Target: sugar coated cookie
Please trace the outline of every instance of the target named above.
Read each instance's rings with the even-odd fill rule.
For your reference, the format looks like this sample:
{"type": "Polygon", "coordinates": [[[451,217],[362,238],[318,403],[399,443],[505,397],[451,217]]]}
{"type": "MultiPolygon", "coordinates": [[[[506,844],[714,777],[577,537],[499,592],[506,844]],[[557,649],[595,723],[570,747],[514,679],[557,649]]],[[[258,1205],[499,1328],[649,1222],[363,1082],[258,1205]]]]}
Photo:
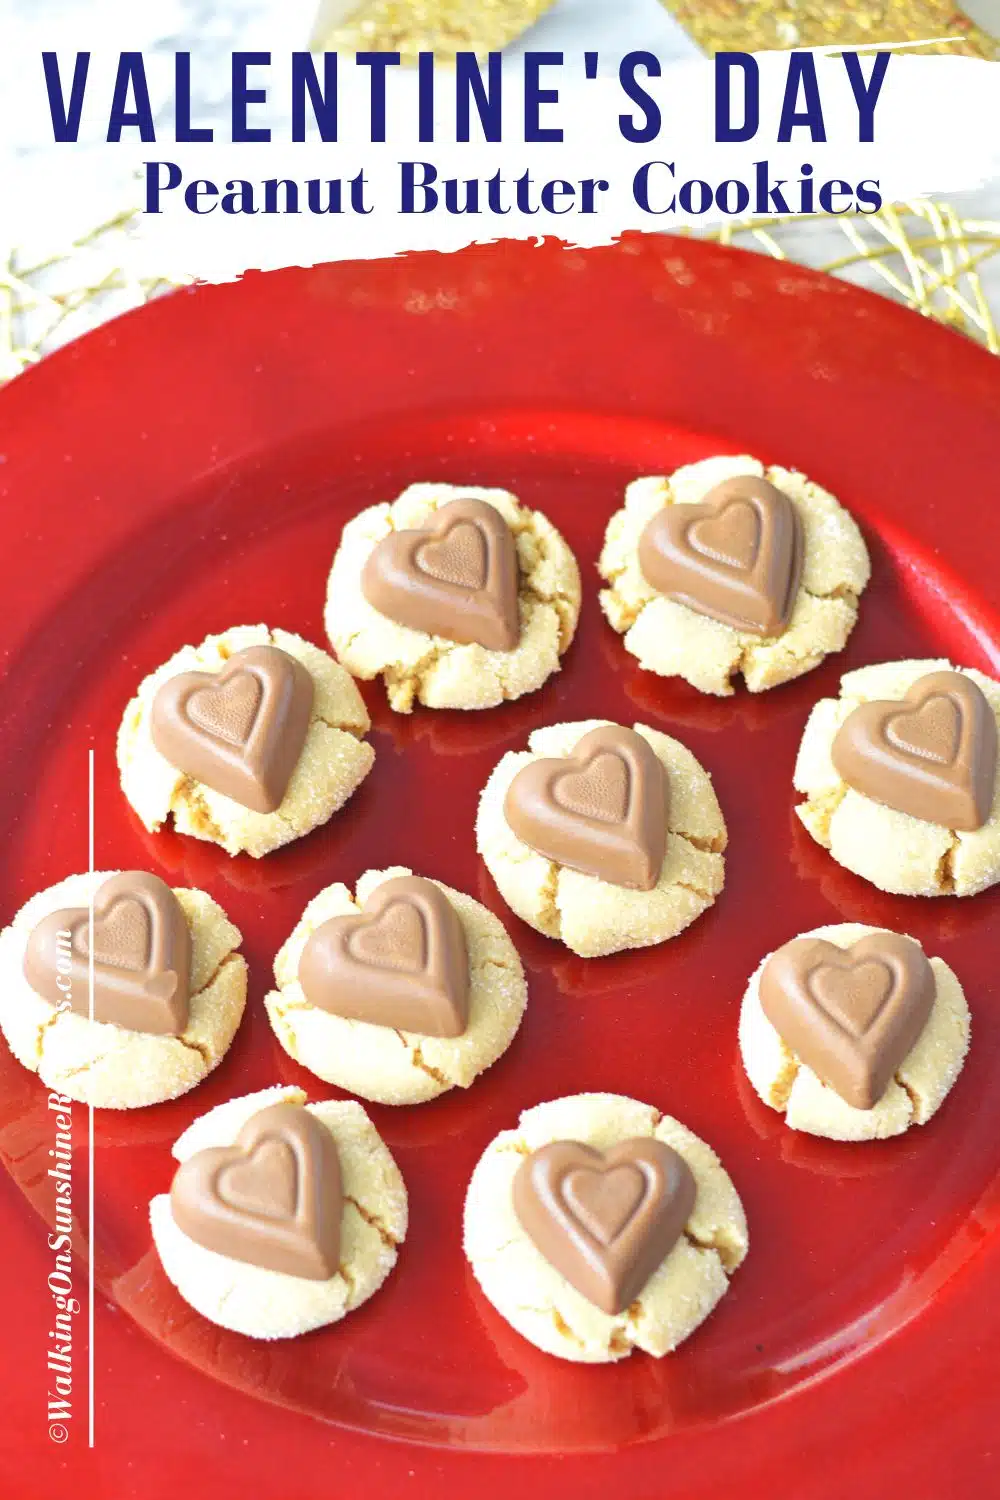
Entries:
{"type": "Polygon", "coordinates": [[[840,864],[887,892],[908,895],[973,895],[1000,881],[1000,778],[997,774],[1000,685],[976,670],[954,668],[945,660],[900,661],[862,668],[842,676],[839,699],[822,699],[812,710],[798,754],[793,785],[807,799],[796,810],[806,829],[840,864]]]}
{"type": "Polygon", "coordinates": [[[382,1104],[412,1104],[432,1099],[454,1087],[467,1087],[506,1051],[519,1027],[528,995],[520,958],[499,920],[476,900],[441,884],[396,868],[363,874],[354,897],[344,884],[334,884],[314,898],[275,960],[276,989],[264,1001],[277,1038],[292,1058],[328,1082],[382,1104]]]}
{"type": "Polygon", "coordinates": [[[521,505],[515,496],[502,490],[416,483],[391,503],[368,508],[346,525],[329,579],[325,626],[340,662],[358,679],[383,678],[392,709],[408,714],[416,701],[433,708],[486,709],[536,690],[556,671],[575,634],[582,597],[578,566],[565,541],[544,515],[521,505]]]}
{"type": "Polygon", "coordinates": [[[222,1104],[195,1121],[173,1146],[179,1164],[169,1193],[156,1196],[149,1207],[153,1236],[165,1272],[182,1297],[203,1316],[222,1327],[259,1339],[290,1338],[342,1319],[378,1291],[392,1269],[407,1231],[407,1191],[393,1158],[361,1106],[352,1100],[309,1104],[302,1089],[276,1087],[222,1104]]]}
{"type": "Polygon", "coordinates": [[[970,1018],[962,987],[952,970],[939,957],[929,958],[914,939],[858,924],[841,924],[803,934],[767,957],[752,978],[743,999],[739,1028],[740,1049],[748,1077],[763,1101],[783,1114],[792,1129],[836,1140],[857,1141],[890,1137],[927,1122],[937,1111],[960,1074],[969,1046],[970,1018]]]}
{"type": "Polygon", "coordinates": [[[541,1104],[522,1113],[517,1128],[497,1135],[479,1160],[469,1186],[464,1215],[464,1249],[485,1296],[522,1336],[544,1351],[574,1362],[615,1362],[640,1349],[659,1357],[673,1350],[701,1324],[728,1290],[730,1274],[744,1261],[748,1246],[746,1218],[735,1188],[712,1149],[679,1122],[640,1102],[612,1094],[583,1094],[541,1104]]]}
{"type": "Polygon", "coordinates": [[[629,729],[600,720],[538,728],[529,736],[528,751],[507,753],[492,772],[481,797],[477,820],[477,847],[505,900],[522,920],[586,958],[657,944],[676,936],[711,906],[723,887],[727,831],[710,777],[684,744],[641,724],[629,729]]]}
{"type": "Polygon", "coordinates": [[[172,889],[154,875],[133,871],[75,875],[31,898],[0,936],[0,1027],[15,1057],[50,1089],[70,1099],[111,1109],[137,1108],[172,1099],[197,1086],[223,1060],[242,1017],[247,993],[247,964],[237,951],[242,935],[212,898],[197,889],[172,889]],[[90,899],[94,900],[93,934],[94,1020],[90,1019],[90,899]]]}
{"type": "Polygon", "coordinates": [[[681,467],[670,476],[639,478],[627,488],[625,506],[610,519],[598,568],[608,587],[600,593],[604,614],[642,668],[664,676],[679,676],[702,692],[722,696],[733,693],[733,678],[741,674],[749,691],[760,692],[804,674],[845,645],[857,619],[859,598],[870,578],[869,556],[857,524],[837,500],[804,475],[746,457],[715,457],[681,467]]]}
{"type": "Polygon", "coordinates": [[[117,756],[123,791],[147,829],[155,832],[172,818],[176,831],[219,844],[232,855],[244,851],[257,858],[304,835],[330,819],[352,795],[373,766],[374,752],[364,738],[371,724],[359,691],[347,672],[322,651],[297,636],[260,626],[236,627],[179,652],[143,681],[126,711],[118,733],[117,756]]]}

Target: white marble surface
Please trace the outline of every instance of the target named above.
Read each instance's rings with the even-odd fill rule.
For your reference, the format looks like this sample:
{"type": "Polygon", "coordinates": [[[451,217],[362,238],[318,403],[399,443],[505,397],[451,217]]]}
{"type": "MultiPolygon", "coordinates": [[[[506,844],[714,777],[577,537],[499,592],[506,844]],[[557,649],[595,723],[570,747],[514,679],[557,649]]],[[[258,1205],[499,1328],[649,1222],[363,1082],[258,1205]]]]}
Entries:
{"type": "MultiPolygon", "coordinates": [[[[30,96],[37,95],[37,77],[27,65],[46,47],[58,47],[62,53],[102,47],[143,51],[155,119],[166,124],[173,80],[173,53],[181,49],[193,52],[193,116],[201,122],[222,124],[228,117],[226,102],[229,56],[233,49],[286,51],[306,46],[319,0],[0,0],[0,77],[4,96],[0,107],[13,123],[13,143],[20,152],[49,151],[53,144],[44,131],[48,120],[31,107],[30,96]]],[[[556,0],[550,11],[509,49],[599,50],[610,57],[640,47],[655,51],[665,62],[698,54],[692,41],[657,0],[556,0]]],[[[85,143],[97,144],[97,119],[80,136],[85,143]]]]}
{"type": "MultiPolygon", "coordinates": [[[[116,54],[121,50],[142,51],[155,124],[170,139],[176,51],[192,52],[192,118],[199,124],[215,126],[224,139],[229,119],[227,95],[232,50],[271,50],[277,55],[306,46],[320,0],[0,0],[0,187],[9,169],[19,198],[5,215],[0,200],[0,246],[25,243],[17,222],[32,221],[31,247],[47,200],[54,199],[50,229],[59,238],[113,212],[128,196],[131,172],[124,153],[105,143],[106,113],[85,111],[70,173],[67,169],[67,146],[54,143],[40,79],[40,53],[53,48],[69,59],[79,49],[116,54]]],[[[598,50],[609,60],[637,46],[653,50],[666,62],[698,54],[693,43],[657,0],[557,0],[550,11],[512,47],[575,51],[598,50]]],[[[268,117],[278,136],[286,123],[272,103],[268,117]]],[[[90,85],[93,90],[97,61],[92,63],[90,85]]]]}
{"type": "MultiPolygon", "coordinates": [[[[25,243],[25,222],[32,220],[31,251],[47,253],[135,197],[128,169],[120,155],[103,141],[97,117],[87,121],[67,175],[67,146],[52,143],[47,113],[39,107],[38,58],[42,49],[56,46],[64,56],[80,48],[136,49],[144,53],[155,117],[166,124],[172,97],[174,52],[182,48],[193,52],[194,119],[225,127],[229,55],[234,48],[285,51],[306,43],[319,0],[0,0],[0,189],[6,168],[17,166],[18,195],[0,194],[0,250],[25,243]],[[60,202],[48,189],[60,177],[67,187],[60,202]],[[38,209],[51,198],[54,206],[48,220],[38,209]]],[[[574,51],[594,48],[610,58],[634,47],[649,48],[668,61],[694,55],[693,43],[657,0],[561,0],[514,46],[574,51]]],[[[790,254],[818,265],[844,252],[843,234],[833,225],[811,224],[793,232],[787,242],[790,254]]],[[[963,215],[1000,221],[1000,183],[992,183],[955,204],[963,215]]],[[[1000,309],[1000,260],[999,256],[983,275],[994,306],[1000,309]]]]}

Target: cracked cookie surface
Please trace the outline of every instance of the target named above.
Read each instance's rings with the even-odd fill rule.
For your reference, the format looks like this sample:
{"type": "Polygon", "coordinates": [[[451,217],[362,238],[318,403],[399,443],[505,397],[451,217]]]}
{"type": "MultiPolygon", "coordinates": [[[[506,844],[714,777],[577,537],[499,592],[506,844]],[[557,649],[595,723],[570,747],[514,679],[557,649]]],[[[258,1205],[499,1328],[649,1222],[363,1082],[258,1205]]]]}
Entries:
{"type": "Polygon", "coordinates": [[[122,789],[146,828],[155,833],[172,819],[176,831],[217,844],[233,855],[244,851],[257,858],[304,836],[328,820],[345,804],[373,767],[374,751],[364,738],[370,727],[370,719],[358,689],[348,673],[325,652],[293,634],[259,625],[233,628],[205,640],[198,647],[186,646],[144,680],[126,709],[118,734],[117,753],[122,789]],[[235,652],[270,644],[293,656],[307,668],[314,682],[314,700],[306,738],[280,807],[273,813],[259,813],[196,781],[169,763],[153,745],[150,728],[152,702],[160,686],[171,677],[191,670],[218,672],[235,652]]]}
{"type": "MultiPolygon", "coordinates": [[[[338,1321],[370,1298],[381,1286],[393,1268],[407,1231],[408,1203],[405,1184],[393,1158],[362,1107],[354,1101],[329,1101],[305,1106],[333,1135],[340,1162],[344,1199],[341,1227],[341,1263],[336,1275],[327,1281],[312,1281],[238,1261],[197,1244],[178,1227],[172,1215],[169,1192],[155,1197],[149,1206],[153,1238],[165,1272],[182,1297],[202,1315],[220,1326],[259,1339],[289,1338],[338,1321]]],[[[265,1108],[284,1102],[305,1104],[307,1095],[295,1087],[275,1087],[221,1104],[194,1122],[175,1143],[172,1153],[179,1163],[207,1148],[232,1145],[246,1121],[265,1108]]]]}
{"type": "Polygon", "coordinates": [[[408,714],[417,701],[430,708],[487,709],[537,690],[556,671],[575,634],[581,603],[581,584],[576,560],[561,535],[543,514],[521,505],[515,496],[502,490],[439,484],[415,484],[392,502],[367,509],[346,524],[330,575],[325,616],[327,632],[339,660],[354,676],[366,681],[382,676],[391,708],[408,714]],[[464,645],[395,623],[370,605],[361,590],[362,568],[377,544],[392,531],[420,529],[441,507],[458,499],[477,499],[495,507],[514,534],[519,562],[520,641],[512,652],[492,651],[478,645],[464,645]]]}
{"type": "MultiPolygon", "coordinates": [[[[771,955],[766,956],[752,977],[743,999],[739,1024],[739,1045],[744,1066],[753,1088],[765,1103],[784,1114],[787,1125],[798,1131],[835,1140],[856,1141],[886,1138],[904,1133],[912,1126],[925,1124],[934,1115],[957,1080],[969,1048],[970,1014],[961,985],[951,968],[938,957],[929,958],[936,985],[935,1003],[923,1031],[881,1098],[871,1110],[851,1107],[787,1046],[762,1009],[759,992],[760,976],[771,955]]],[[[801,936],[825,941],[846,949],[867,936],[886,930],[858,924],[838,924],[806,933],[801,936]]]]}
{"type": "Polygon", "coordinates": [[[504,814],[505,793],[518,772],[533,760],[569,755],[586,733],[610,721],[596,720],[539,728],[529,736],[527,752],[508,752],[495,767],[482,793],[477,818],[477,848],[504,898],[515,913],[540,932],[558,939],[581,957],[595,957],[661,943],[678,935],[714,903],[724,886],[724,852],[727,842],[726,825],[708,773],[681,742],[638,723],[631,727],[647,741],[667,771],[670,791],[666,853],[656,887],[649,891],[627,889],[552,862],[517,839],[504,814]]]}
{"type": "Polygon", "coordinates": [[[857,620],[859,598],[870,579],[870,561],[858,525],[835,498],[799,472],[765,466],[751,456],[712,458],[681,467],[669,477],[643,477],[627,487],[625,505],[610,519],[598,568],[609,587],[601,592],[601,606],[611,626],[625,638],[624,645],[644,669],[665,676],[678,676],[703,693],[721,696],[733,694],[733,678],[741,674],[750,692],[761,692],[813,670],[828,654],[842,650],[857,620]],[[645,579],[638,562],[639,539],[647,525],[664,505],[700,503],[711,489],[728,479],[748,475],[765,478],[793,501],[803,526],[804,556],[801,583],[788,627],[780,636],[764,639],[701,614],[658,593],[645,579]]]}
{"type": "Polygon", "coordinates": [[[806,830],[843,866],[889,893],[920,896],[972,896],[1000,881],[1000,776],[997,781],[992,811],[986,823],[974,832],[954,831],[887,807],[848,787],[832,764],[831,747],[842,724],[858,706],[869,701],[902,699],[917,680],[933,672],[960,671],[982,690],[1000,725],[1000,684],[973,669],[955,668],[946,659],[888,662],[859,669],[842,676],[839,699],[820,699],[810,714],[799,750],[794,775],[794,787],[807,799],[795,809],[806,830]]]}
{"type": "Polygon", "coordinates": [[[191,992],[188,1025],[179,1037],[135,1032],[70,1011],[59,1011],[34,992],[23,973],[24,954],[31,931],[47,914],[67,907],[87,907],[91,897],[115,872],[74,875],[33,897],[0,935],[0,1027],[15,1057],[49,1088],[79,1102],[110,1109],[139,1108],[175,1098],[196,1087],[223,1060],[242,1018],[247,994],[247,964],[237,950],[242,936],[213,898],[198,890],[179,888],[173,890],[188,922],[192,940],[191,992]]]}
{"type": "Polygon", "coordinates": [[[516,1129],[501,1132],[489,1145],[475,1168],[467,1194],[464,1218],[464,1249],[480,1287],[493,1306],[524,1337],[540,1349],[568,1360],[594,1363],[618,1361],[638,1349],[658,1357],[672,1351],[702,1323],[728,1290],[730,1274],[743,1262],[749,1245],[746,1218],[736,1189],[713,1150],[681,1123],[640,1102],[622,1096],[592,1093],[562,1098],[524,1111],[516,1129]],[[684,1158],[696,1181],[697,1198],[683,1234],[629,1308],[615,1317],[604,1313],[582,1296],[543,1256],[522,1227],[512,1205],[512,1182],[525,1156],[556,1140],[573,1140],[602,1150],[638,1136],[660,1139],[684,1158]]]}
{"type": "Polygon", "coordinates": [[[387,1104],[412,1104],[428,1101],[455,1087],[467,1088],[507,1050],[518,1029],[527,1003],[527,987],[519,955],[499,920],[474,899],[436,881],[458,915],[465,933],[470,965],[469,1021],[461,1037],[430,1037],[331,1014],[307,1002],[297,977],[299,961],[310,934],[330,918],[357,914],[379,884],[413,873],[401,866],[381,871],[368,871],[358,880],[355,898],[344,884],[334,884],[315,897],[275,959],[276,990],[265,996],[265,1005],[276,1036],[288,1055],[322,1079],[372,1101],[387,1104]]]}

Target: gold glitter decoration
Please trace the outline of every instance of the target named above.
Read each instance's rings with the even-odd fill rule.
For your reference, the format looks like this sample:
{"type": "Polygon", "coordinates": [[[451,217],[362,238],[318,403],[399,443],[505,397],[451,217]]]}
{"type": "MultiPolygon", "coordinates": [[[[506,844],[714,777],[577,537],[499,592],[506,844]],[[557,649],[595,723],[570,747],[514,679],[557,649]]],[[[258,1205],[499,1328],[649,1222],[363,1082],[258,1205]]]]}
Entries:
{"type": "Polygon", "coordinates": [[[852,0],[848,3],[835,3],[831,0],[660,0],[704,52],[710,55],[723,50],[755,51],[842,45],[854,47],[939,40],[920,50],[989,58],[1000,57],[1000,45],[950,0],[852,0]]]}
{"type": "Polygon", "coordinates": [[[137,212],[123,211],[70,243],[63,251],[40,258],[26,258],[16,250],[0,248],[0,384],[39,360],[44,354],[115,315],[138,306],[162,292],[192,282],[194,277],[165,272],[148,275],[123,270],[124,251],[139,222],[137,212]]]}
{"type": "MultiPolygon", "coordinates": [[[[976,339],[993,353],[1000,353],[999,321],[990,306],[978,272],[987,260],[1000,254],[1000,222],[963,219],[946,204],[921,199],[869,216],[834,218],[822,215],[760,217],[735,220],[711,231],[699,231],[699,237],[755,249],[779,259],[800,262],[887,293],[920,313],[976,339]],[[810,251],[814,224],[843,234],[843,254],[819,266],[810,251]]],[[[139,214],[122,213],[74,241],[63,253],[30,263],[16,252],[0,253],[0,384],[73,337],[172,288],[192,283],[193,277],[164,271],[146,276],[122,269],[122,251],[139,222],[139,214]]]]}
{"type": "Polygon", "coordinates": [[[315,48],[341,52],[370,51],[399,52],[404,63],[414,63],[420,51],[432,51],[445,60],[459,51],[487,52],[504,48],[549,9],[554,0],[364,0],[346,24],[329,27],[324,21],[325,5],[321,5],[310,44],[315,48]]]}
{"type": "Polygon", "coordinates": [[[871,215],[835,219],[825,215],[746,217],[698,235],[718,242],[760,250],[778,259],[813,263],[805,251],[810,223],[839,228],[846,242],[843,255],[816,268],[893,296],[916,311],[980,341],[991,353],[1000,353],[997,319],[990,306],[979,275],[982,264],[1000,253],[1000,222],[961,219],[948,204],[918,199],[871,215]],[[794,253],[790,253],[789,240],[794,240],[794,253]]]}

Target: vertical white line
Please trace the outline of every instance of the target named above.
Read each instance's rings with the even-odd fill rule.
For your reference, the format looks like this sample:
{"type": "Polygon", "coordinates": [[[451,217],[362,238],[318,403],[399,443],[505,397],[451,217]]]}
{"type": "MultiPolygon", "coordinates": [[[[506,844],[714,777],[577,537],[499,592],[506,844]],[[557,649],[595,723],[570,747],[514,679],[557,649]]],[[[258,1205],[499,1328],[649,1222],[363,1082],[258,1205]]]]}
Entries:
{"type": "MultiPolygon", "coordinates": [[[[94,1106],[92,1101],[88,1107],[88,1447],[93,1449],[95,1438],[94,1351],[95,1275],[95,1252],[94,1229],[95,1224],[94,1141],[94,1106]]],[[[94,750],[90,747],[88,762],[88,869],[90,877],[88,954],[89,1020],[94,1022],[94,988],[95,984],[94,925],[95,816],[94,811],[94,750]]]]}

